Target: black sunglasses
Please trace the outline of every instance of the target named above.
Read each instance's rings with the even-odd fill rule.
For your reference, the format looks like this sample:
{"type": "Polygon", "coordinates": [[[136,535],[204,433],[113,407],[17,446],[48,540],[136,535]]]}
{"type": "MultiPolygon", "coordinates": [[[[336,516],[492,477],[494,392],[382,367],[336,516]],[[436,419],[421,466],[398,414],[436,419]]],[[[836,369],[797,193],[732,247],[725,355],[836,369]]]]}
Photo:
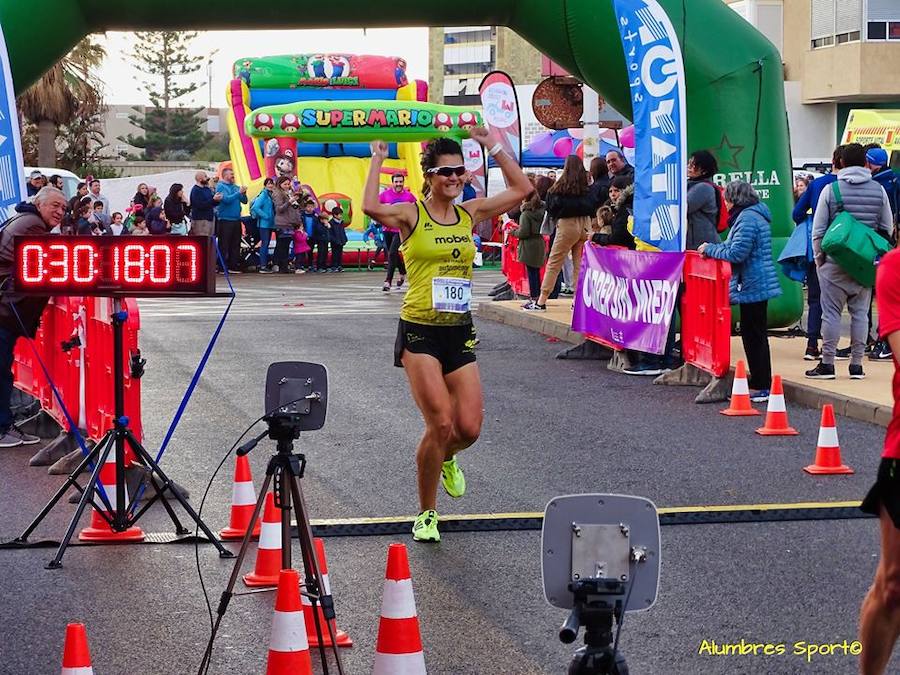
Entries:
{"type": "Polygon", "coordinates": [[[444,166],[428,169],[426,173],[439,175],[443,177],[450,177],[451,175],[455,175],[459,177],[463,176],[467,171],[465,165],[456,165],[454,166],[444,166]]]}

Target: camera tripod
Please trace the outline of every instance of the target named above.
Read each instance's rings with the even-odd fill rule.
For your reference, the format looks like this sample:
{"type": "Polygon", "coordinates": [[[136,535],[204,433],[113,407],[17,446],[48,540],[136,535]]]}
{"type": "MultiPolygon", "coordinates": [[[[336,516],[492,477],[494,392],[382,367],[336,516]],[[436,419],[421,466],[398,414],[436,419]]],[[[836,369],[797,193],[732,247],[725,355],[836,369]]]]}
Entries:
{"type": "Polygon", "coordinates": [[[291,544],[291,516],[292,504],[295,511],[305,577],[303,593],[311,602],[323,674],[328,675],[328,669],[325,642],[317,605],[321,607],[339,675],[344,673],[338,649],[333,620],[335,615],[332,595],[323,593],[324,587],[314,546],[312,530],[300,481],[303,477],[306,465],[305,454],[294,452],[293,440],[299,437],[300,430],[291,414],[277,413],[265,418],[269,425],[267,431],[238,449],[238,454],[247,454],[266,435],[277,441],[276,451],[269,460],[264,481],[227,585],[221,596],[217,610],[217,615],[206,650],[198,670],[198,675],[208,672],[215,637],[232,598],[253,531],[257,523],[270,486],[274,483],[274,499],[276,507],[281,510],[281,533],[282,569],[290,569],[292,565],[291,544]]]}
{"type": "Polygon", "coordinates": [[[567,644],[574,641],[581,625],[585,627],[585,646],[577,650],[573,656],[567,671],[569,675],[628,675],[628,668],[624,655],[614,649],[612,635],[613,617],[621,621],[625,606],[618,600],[613,604],[602,598],[592,597],[622,590],[620,583],[597,580],[585,580],[572,584],[572,590],[575,596],[575,606],[560,631],[559,636],[561,641],[567,644]]]}
{"type": "Polygon", "coordinates": [[[159,499],[175,526],[177,535],[186,535],[191,532],[182,525],[165,495],[167,491],[176,499],[199,528],[216,547],[223,558],[233,557],[201,519],[129,428],[129,418],[125,415],[124,350],[123,328],[128,315],[119,298],[113,298],[112,326],[113,330],[114,424],[101,440],[82,460],[66,481],[27,528],[11,543],[24,546],[28,544],[28,538],[69,489],[74,486],[81,494],[75,513],[53,559],[45,566],[48,570],[62,567],[61,561],[88,503],[92,505],[114,532],[126,532],[159,499]],[[133,511],[139,494],[133,495],[131,503],[126,503],[126,483],[125,472],[126,444],[149,473],[147,478],[156,492],[138,511],[133,511]],[[115,504],[111,504],[104,491],[97,489],[101,469],[107,461],[110,453],[114,453],[116,471],[115,504]],[[78,482],[78,477],[93,463],[90,478],[83,488],[78,482]],[[101,506],[92,498],[95,494],[100,498],[101,506]]]}

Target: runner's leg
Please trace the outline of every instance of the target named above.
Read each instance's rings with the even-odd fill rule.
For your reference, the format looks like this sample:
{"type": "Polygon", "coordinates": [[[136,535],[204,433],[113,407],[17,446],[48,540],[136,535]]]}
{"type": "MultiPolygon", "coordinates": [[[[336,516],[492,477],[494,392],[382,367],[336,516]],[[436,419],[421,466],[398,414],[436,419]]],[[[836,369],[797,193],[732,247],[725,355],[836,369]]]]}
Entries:
{"type": "Polygon", "coordinates": [[[420,506],[420,511],[432,510],[436,509],[436,495],[446,451],[453,435],[453,424],[452,399],[442,373],[440,362],[433,356],[426,354],[416,354],[405,350],[402,356],[402,363],[410,384],[410,388],[415,402],[422,414],[425,424],[425,430],[417,449],[417,478],[420,506]]]}
{"type": "Polygon", "coordinates": [[[470,363],[444,376],[445,381],[451,400],[452,422],[452,434],[442,460],[450,460],[456,453],[469,447],[477,441],[481,431],[483,416],[483,393],[479,369],[476,363],[470,363]]]}
{"type": "Polygon", "coordinates": [[[884,672],[891,655],[895,643],[900,633],[900,530],[894,524],[890,516],[882,505],[880,516],[881,542],[881,556],[873,583],[862,605],[860,616],[860,640],[862,644],[862,652],[860,656],[860,672],[864,675],[879,675],[884,672]]]}

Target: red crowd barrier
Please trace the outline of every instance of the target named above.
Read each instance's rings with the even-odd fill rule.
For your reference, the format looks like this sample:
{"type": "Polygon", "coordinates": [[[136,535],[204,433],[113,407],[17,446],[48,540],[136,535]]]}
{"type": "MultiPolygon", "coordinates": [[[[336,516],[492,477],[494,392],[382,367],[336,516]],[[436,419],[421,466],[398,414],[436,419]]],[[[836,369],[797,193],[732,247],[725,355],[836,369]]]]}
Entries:
{"type": "MultiPolygon", "coordinates": [[[[527,273],[525,265],[518,260],[517,252],[519,239],[507,232],[505,241],[501,251],[501,271],[507,279],[511,287],[516,294],[521,296],[530,297],[530,292],[527,273]]],[[[541,268],[541,278],[542,280],[546,265],[541,268]]]]}
{"type": "Polygon", "coordinates": [[[524,264],[517,259],[518,238],[511,234],[507,234],[505,243],[501,251],[501,270],[509,283],[513,291],[518,295],[529,296],[529,291],[528,286],[527,271],[524,264]]]}
{"type": "Polygon", "coordinates": [[[682,353],[685,361],[720,378],[730,369],[731,323],[731,311],[729,295],[729,285],[731,277],[731,265],[726,261],[704,258],[694,251],[687,251],[685,258],[684,272],[685,290],[681,303],[682,339],[682,353]]]}
{"type": "MultiPolygon", "coordinates": [[[[34,343],[73,420],[96,442],[114,425],[112,300],[107,298],[89,297],[61,297],[52,299],[45,309],[34,343]]],[[[69,430],[69,424],[47,381],[30,345],[20,340],[14,352],[13,376],[15,387],[39,399],[43,409],[64,428],[69,430]]],[[[130,357],[138,351],[139,312],[135,299],[126,299],[122,304],[129,314],[124,329],[125,410],[130,420],[129,426],[138,439],[142,438],[140,380],[130,376],[130,357]]]]}

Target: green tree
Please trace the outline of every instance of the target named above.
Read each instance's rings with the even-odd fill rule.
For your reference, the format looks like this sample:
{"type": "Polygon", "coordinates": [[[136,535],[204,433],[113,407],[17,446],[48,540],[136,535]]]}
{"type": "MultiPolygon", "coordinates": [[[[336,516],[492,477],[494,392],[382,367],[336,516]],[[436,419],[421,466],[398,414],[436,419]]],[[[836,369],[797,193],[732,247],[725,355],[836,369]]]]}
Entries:
{"type": "Polygon", "coordinates": [[[201,85],[194,76],[199,72],[205,59],[201,56],[192,56],[189,50],[190,44],[197,36],[197,32],[169,31],[149,31],[135,34],[135,43],[130,56],[136,66],[146,77],[142,83],[142,88],[150,99],[152,106],[144,109],[143,114],[139,108],[129,118],[132,124],[143,131],[142,135],[129,135],[118,139],[144,151],[144,158],[151,160],[183,156],[187,158],[205,144],[207,136],[201,129],[203,121],[197,115],[203,108],[189,108],[182,105],[179,100],[197,91],[201,85]]]}
{"type": "MultiPolygon", "coordinates": [[[[20,114],[24,119],[23,130],[25,137],[37,131],[37,161],[41,166],[53,167],[57,162],[57,139],[60,126],[69,124],[77,114],[90,110],[102,110],[102,84],[94,74],[106,55],[104,48],[95,42],[91,35],[81,40],[70,53],[57,62],[42,78],[18,97],[17,104],[20,114]]],[[[34,147],[34,137],[25,139],[25,145],[34,147]]]]}

